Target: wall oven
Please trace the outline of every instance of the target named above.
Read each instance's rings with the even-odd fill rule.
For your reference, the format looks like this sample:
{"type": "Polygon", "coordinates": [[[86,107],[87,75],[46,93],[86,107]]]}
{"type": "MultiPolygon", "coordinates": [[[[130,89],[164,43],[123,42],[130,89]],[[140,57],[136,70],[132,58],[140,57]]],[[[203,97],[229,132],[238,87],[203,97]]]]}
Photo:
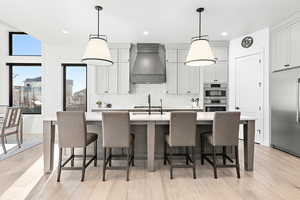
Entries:
{"type": "Polygon", "coordinates": [[[207,112],[226,111],[227,109],[227,84],[225,83],[205,83],[204,86],[204,110],[207,112]]]}

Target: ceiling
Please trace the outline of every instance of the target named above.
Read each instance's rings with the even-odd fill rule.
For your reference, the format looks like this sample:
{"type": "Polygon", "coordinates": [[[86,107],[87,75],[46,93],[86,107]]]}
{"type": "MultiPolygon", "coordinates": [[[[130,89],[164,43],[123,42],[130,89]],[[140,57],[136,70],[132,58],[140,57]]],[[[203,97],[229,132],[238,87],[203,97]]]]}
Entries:
{"type": "Polygon", "coordinates": [[[97,16],[94,6],[97,3],[105,8],[100,14],[100,32],[107,35],[110,42],[158,42],[169,43],[186,42],[190,41],[191,37],[197,35],[198,16],[195,10],[199,7],[205,7],[205,11],[202,18],[203,30],[203,34],[208,34],[211,40],[228,40],[278,23],[296,12],[300,10],[300,5],[299,0],[100,0],[30,0],[0,0],[0,20],[20,30],[31,34],[44,42],[61,44],[64,43],[76,45],[85,43],[88,38],[88,34],[96,32],[97,16]],[[221,32],[228,32],[228,36],[221,36],[221,32]],[[144,31],[149,31],[148,35],[143,34],[144,31]]]}

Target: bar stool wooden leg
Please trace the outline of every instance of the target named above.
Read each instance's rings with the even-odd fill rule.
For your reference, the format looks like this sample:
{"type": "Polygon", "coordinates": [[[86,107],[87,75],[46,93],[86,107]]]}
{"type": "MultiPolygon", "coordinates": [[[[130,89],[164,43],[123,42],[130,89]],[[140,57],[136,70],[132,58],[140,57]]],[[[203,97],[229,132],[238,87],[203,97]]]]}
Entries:
{"type": "Polygon", "coordinates": [[[94,143],[94,157],[95,155],[94,163],[94,167],[98,166],[97,165],[97,139],[94,143]]]}
{"type": "Polygon", "coordinates": [[[72,155],[71,163],[71,167],[74,167],[74,147],[72,147],[71,150],[71,157],[72,155]]]}
{"type": "Polygon", "coordinates": [[[235,152],[236,166],[237,178],[240,178],[240,170],[239,161],[239,157],[238,146],[235,146],[235,152]]]}
{"type": "Polygon", "coordinates": [[[186,165],[189,165],[189,151],[188,147],[185,147],[185,149],[186,157],[185,155],[186,161],[186,165]]]}
{"type": "Polygon", "coordinates": [[[105,181],[106,165],[106,148],[103,148],[103,170],[102,177],[102,181],[105,181]]]}
{"type": "Polygon", "coordinates": [[[109,161],[109,167],[113,166],[112,165],[112,158],[111,160],[112,156],[112,148],[107,148],[109,149],[109,153],[108,157],[110,158],[109,161]]]}
{"type": "Polygon", "coordinates": [[[216,153],[215,146],[212,146],[212,148],[213,156],[212,154],[213,160],[213,164],[214,174],[214,178],[218,179],[217,178],[217,173],[216,158],[216,153]]]}
{"type": "Polygon", "coordinates": [[[62,148],[59,148],[59,156],[58,167],[57,182],[60,182],[61,171],[62,159],[62,148]]]}
{"type": "Polygon", "coordinates": [[[83,156],[82,171],[82,176],[81,180],[83,183],[85,175],[86,163],[86,147],[84,147],[83,150],[83,156]]]}
{"type": "Polygon", "coordinates": [[[127,148],[127,161],[126,176],[126,181],[129,181],[129,174],[130,160],[131,160],[130,155],[130,148],[127,148]]]}
{"type": "Polygon", "coordinates": [[[166,165],[167,163],[167,144],[165,140],[164,143],[164,159],[163,164],[166,165]]]}
{"type": "Polygon", "coordinates": [[[173,179],[173,173],[172,158],[172,150],[173,152],[172,147],[167,148],[169,149],[169,153],[168,158],[170,166],[170,179],[173,179]]]}
{"type": "Polygon", "coordinates": [[[195,149],[193,146],[192,148],[191,152],[192,150],[192,154],[193,168],[193,178],[196,179],[196,164],[195,153],[195,149]]]}
{"type": "Polygon", "coordinates": [[[201,165],[204,165],[204,138],[206,137],[202,136],[200,137],[201,139],[200,143],[201,147],[200,145],[201,155],[201,165]]]}
{"type": "Polygon", "coordinates": [[[226,165],[226,155],[225,157],[226,153],[226,146],[223,146],[222,149],[222,155],[223,153],[222,157],[223,161],[223,165],[226,165]]]}

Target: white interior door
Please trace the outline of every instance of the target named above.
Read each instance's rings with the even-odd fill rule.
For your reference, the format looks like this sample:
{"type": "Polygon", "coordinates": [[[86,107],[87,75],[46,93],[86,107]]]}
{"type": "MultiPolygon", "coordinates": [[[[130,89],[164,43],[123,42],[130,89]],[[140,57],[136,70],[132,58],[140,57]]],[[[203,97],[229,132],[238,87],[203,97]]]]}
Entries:
{"type": "Polygon", "coordinates": [[[262,61],[260,53],[254,54],[246,56],[235,58],[236,76],[235,75],[236,82],[236,110],[240,111],[242,115],[252,116],[257,118],[256,125],[256,139],[255,137],[256,142],[260,143],[263,135],[263,87],[262,83],[263,83],[262,79],[263,69],[262,61]]]}

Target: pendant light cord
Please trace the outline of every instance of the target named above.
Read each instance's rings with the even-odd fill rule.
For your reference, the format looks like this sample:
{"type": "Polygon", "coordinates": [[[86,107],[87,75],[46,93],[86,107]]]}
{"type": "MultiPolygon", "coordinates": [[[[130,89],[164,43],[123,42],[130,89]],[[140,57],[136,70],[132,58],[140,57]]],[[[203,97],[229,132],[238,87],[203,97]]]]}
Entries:
{"type": "Polygon", "coordinates": [[[199,39],[201,39],[201,12],[199,12],[199,39]]]}
{"type": "Polygon", "coordinates": [[[97,9],[98,17],[97,29],[98,33],[97,31],[97,35],[99,38],[99,13],[100,9],[97,9]]]}

